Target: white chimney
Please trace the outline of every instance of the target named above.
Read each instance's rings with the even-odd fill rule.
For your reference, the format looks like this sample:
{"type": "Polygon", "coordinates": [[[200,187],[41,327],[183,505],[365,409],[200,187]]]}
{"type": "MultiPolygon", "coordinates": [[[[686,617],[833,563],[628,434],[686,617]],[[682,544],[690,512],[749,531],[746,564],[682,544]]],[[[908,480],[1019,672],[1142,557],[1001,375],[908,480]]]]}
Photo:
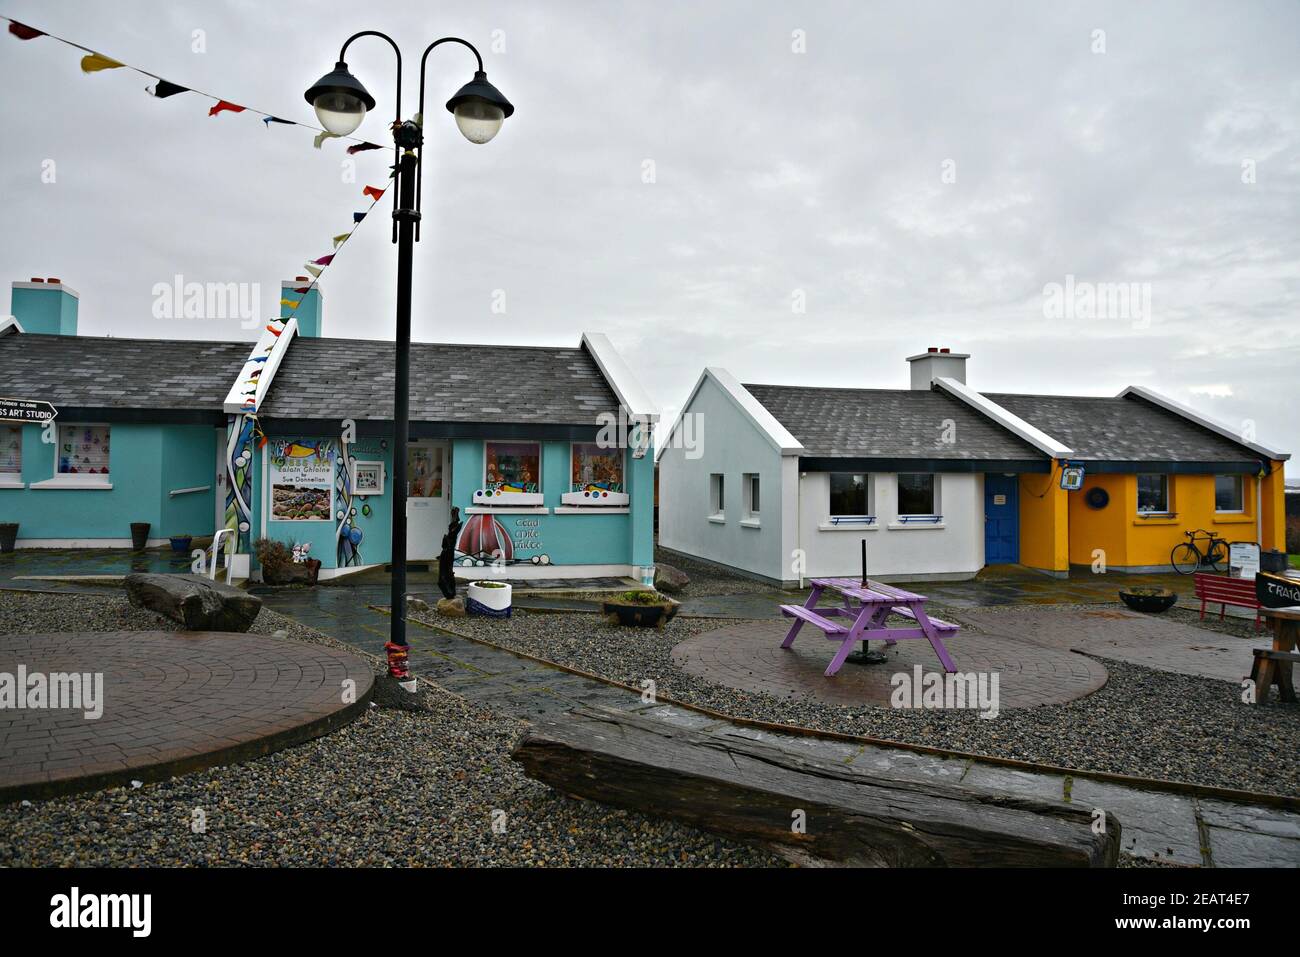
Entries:
{"type": "Polygon", "coordinates": [[[953,353],[947,348],[929,347],[927,351],[907,358],[910,365],[911,383],[910,388],[914,390],[929,390],[935,378],[951,378],[963,384],[966,382],[965,365],[970,354],[953,353]]]}

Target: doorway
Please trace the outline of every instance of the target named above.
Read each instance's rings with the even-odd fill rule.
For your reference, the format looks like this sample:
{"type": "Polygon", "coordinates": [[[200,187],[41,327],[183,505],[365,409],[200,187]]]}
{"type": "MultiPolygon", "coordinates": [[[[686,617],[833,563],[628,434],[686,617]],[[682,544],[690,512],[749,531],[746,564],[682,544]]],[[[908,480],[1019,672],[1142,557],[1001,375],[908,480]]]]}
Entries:
{"type": "Polygon", "coordinates": [[[407,516],[407,560],[431,560],[437,557],[450,517],[450,475],[449,448],[446,442],[423,441],[408,445],[407,479],[408,483],[407,516]]]}
{"type": "Polygon", "coordinates": [[[1019,562],[1019,530],[1018,475],[985,474],[985,564],[1009,564],[1019,562]]]}

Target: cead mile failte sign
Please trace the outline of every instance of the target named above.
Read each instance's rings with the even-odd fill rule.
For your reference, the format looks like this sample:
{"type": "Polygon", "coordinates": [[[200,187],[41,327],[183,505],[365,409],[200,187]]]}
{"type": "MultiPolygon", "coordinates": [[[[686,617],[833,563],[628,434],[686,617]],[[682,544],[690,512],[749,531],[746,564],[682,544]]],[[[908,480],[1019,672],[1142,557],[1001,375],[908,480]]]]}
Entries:
{"type": "Polygon", "coordinates": [[[29,424],[44,424],[55,418],[58,413],[52,404],[44,401],[7,398],[0,397],[0,424],[20,425],[29,424]]]}

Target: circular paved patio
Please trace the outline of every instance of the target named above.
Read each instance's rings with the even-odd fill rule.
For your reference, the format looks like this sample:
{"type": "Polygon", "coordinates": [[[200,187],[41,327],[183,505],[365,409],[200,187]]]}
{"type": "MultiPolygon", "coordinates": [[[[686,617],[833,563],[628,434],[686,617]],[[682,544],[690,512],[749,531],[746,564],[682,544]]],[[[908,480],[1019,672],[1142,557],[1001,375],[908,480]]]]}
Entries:
{"type": "Polygon", "coordinates": [[[0,635],[0,801],[101,788],[134,780],[155,780],[207,767],[249,759],[319,736],[353,720],[366,706],[374,679],[369,664],[355,655],[314,644],[256,634],[165,631],[0,635]],[[102,674],[102,716],[90,717],[98,705],[81,697],[78,708],[18,708],[4,697],[27,685],[29,704],[36,677],[56,674],[102,674]]]}
{"type": "MultiPolygon", "coordinates": [[[[912,675],[914,667],[942,674],[942,668],[929,642],[909,638],[886,650],[881,642],[871,642],[872,651],[884,650],[889,660],[877,665],[856,665],[847,661],[833,678],[823,674],[839,644],[806,624],[789,650],[779,647],[791,624],[783,621],[750,621],[699,634],[673,647],[673,661],[688,672],[715,683],[745,691],[812,699],[825,704],[890,707],[891,677],[901,671],[912,675]]],[[[1090,694],[1104,685],[1108,677],[1104,666],[1092,658],[999,636],[965,633],[944,640],[959,672],[998,673],[1000,709],[1062,703],[1090,694]]]]}

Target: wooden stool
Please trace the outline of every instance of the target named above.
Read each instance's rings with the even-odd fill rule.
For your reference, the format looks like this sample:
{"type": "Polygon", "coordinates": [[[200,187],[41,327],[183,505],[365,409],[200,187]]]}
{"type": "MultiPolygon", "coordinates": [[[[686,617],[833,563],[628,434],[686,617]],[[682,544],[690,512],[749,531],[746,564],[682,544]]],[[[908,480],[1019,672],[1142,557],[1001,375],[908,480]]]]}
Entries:
{"type": "Polygon", "coordinates": [[[1267,699],[1270,685],[1277,684],[1281,701],[1293,703],[1297,701],[1292,680],[1292,663],[1300,658],[1294,653],[1300,638],[1300,609],[1271,609],[1263,608],[1261,612],[1273,633],[1272,653],[1256,653],[1251,677],[1255,684],[1257,704],[1263,704],[1267,699]]]}

